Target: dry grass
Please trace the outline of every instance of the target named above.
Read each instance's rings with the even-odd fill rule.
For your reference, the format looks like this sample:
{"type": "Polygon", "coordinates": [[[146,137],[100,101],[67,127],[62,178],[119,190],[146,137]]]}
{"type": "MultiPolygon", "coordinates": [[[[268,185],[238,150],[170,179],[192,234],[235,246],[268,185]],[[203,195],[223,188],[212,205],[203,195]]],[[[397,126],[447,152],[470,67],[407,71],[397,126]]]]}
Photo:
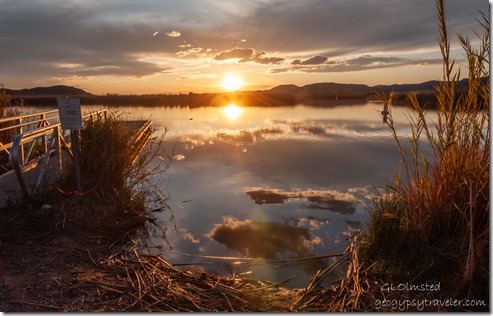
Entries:
{"type": "MultiPolygon", "coordinates": [[[[455,72],[454,61],[450,59],[450,45],[445,16],[444,1],[437,0],[440,33],[439,43],[443,58],[444,79],[435,89],[439,106],[436,120],[427,118],[426,104],[420,104],[415,96],[409,96],[415,112],[410,117],[412,133],[406,141],[399,138],[390,116],[388,123],[402,157],[401,169],[393,185],[389,185],[390,193],[375,206],[367,240],[362,253],[365,258],[381,262],[381,267],[401,280],[420,282],[433,280],[443,282],[446,289],[443,294],[464,298],[480,298],[488,300],[489,267],[489,164],[490,133],[489,128],[489,22],[487,16],[483,16],[484,35],[478,36],[482,43],[474,49],[467,38],[459,35],[459,40],[465,51],[469,64],[469,91],[461,95],[456,91],[461,72],[455,72]],[[431,149],[425,153],[423,142],[431,149]]],[[[386,101],[392,103],[391,95],[386,101]]]]}
{"type": "Polygon", "coordinates": [[[65,167],[66,173],[61,182],[48,187],[36,194],[28,203],[35,209],[45,204],[53,206],[43,211],[39,218],[48,225],[47,230],[85,230],[101,236],[108,243],[125,243],[150,233],[161,234],[165,241],[168,223],[173,220],[173,215],[167,204],[167,196],[151,181],[151,177],[165,172],[171,160],[156,162],[155,155],[163,145],[163,135],[149,143],[134,162],[132,156],[132,144],[128,141],[132,131],[118,114],[110,113],[85,120],[80,135],[80,156],[82,192],[76,192],[73,167],[65,167]],[[168,215],[155,216],[166,211],[168,215]]]}
{"type": "MultiPolygon", "coordinates": [[[[23,103],[21,100],[16,106],[11,106],[11,97],[6,93],[5,89],[0,88],[0,118],[6,118],[20,115],[22,113],[23,103]]],[[[11,169],[8,163],[8,152],[4,151],[0,153],[0,173],[6,172],[11,169]]],[[[13,138],[15,135],[15,131],[11,130],[0,132],[0,143],[5,144],[12,142],[13,138]]],[[[15,125],[14,122],[8,122],[0,124],[0,128],[6,128],[15,125]]]]}
{"type": "MultiPolygon", "coordinates": [[[[94,263],[102,273],[95,273],[88,278],[75,280],[79,291],[85,287],[95,296],[91,311],[118,312],[241,312],[289,311],[287,308],[274,307],[270,293],[278,293],[278,285],[274,283],[212,275],[204,273],[200,274],[187,271],[179,271],[159,256],[141,256],[134,251],[94,259],[94,263]]],[[[62,307],[64,311],[81,311],[86,310],[90,304],[82,304],[85,302],[76,302],[75,304],[62,307]]]]}

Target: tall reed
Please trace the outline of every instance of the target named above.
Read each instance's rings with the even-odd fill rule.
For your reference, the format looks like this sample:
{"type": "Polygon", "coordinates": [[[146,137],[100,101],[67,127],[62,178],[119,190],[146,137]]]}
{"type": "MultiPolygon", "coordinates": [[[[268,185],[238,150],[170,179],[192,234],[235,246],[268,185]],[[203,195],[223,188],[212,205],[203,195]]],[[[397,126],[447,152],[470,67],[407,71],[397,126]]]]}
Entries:
{"type": "MultiPolygon", "coordinates": [[[[0,87],[0,118],[6,118],[20,115],[22,113],[22,109],[25,103],[22,100],[16,103],[13,107],[11,98],[4,89],[0,87]]],[[[0,133],[0,143],[6,143],[11,142],[14,135],[15,135],[14,131],[4,131],[0,133]]],[[[0,128],[4,128],[15,125],[13,122],[6,123],[0,124],[0,128]]]]}
{"type": "MultiPolygon", "coordinates": [[[[489,17],[483,13],[481,23],[485,34],[477,35],[481,44],[474,46],[466,36],[457,35],[467,58],[469,89],[461,94],[457,87],[461,75],[450,55],[450,41],[447,27],[444,0],[436,0],[439,35],[438,42],[443,59],[443,79],[436,87],[435,93],[438,105],[435,120],[427,117],[426,104],[421,104],[415,95],[409,96],[414,112],[410,116],[411,134],[407,140],[398,136],[391,115],[387,121],[401,155],[401,166],[393,185],[389,185],[390,193],[382,198],[373,211],[364,253],[368,258],[389,260],[396,270],[405,269],[409,279],[446,281],[451,285],[450,292],[454,294],[465,293],[481,295],[488,290],[489,224],[489,155],[490,141],[489,118],[489,17]],[[422,143],[426,142],[426,151],[422,143]]],[[[392,103],[392,93],[385,102],[392,103]]]]}
{"type": "MultiPolygon", "coordinates": [[[[59,214],[65,223],[67,215],[71,222],[88,229],[104,230],[107,235],[121,237],[133,230],[140,229],[141,232],[150,232],[151,227],[147,227],[146,223],[152,223],[157,230],[151,229],[157,234],[162,234],[165,239],[166,222],[165,216],[155,217],[155,211],[169,211],[172,220],[172,213],[167,204],[167,196],[158,187],[151,178],[166,171],[172,159],[160,160],[155,159],[162,148],[164,134],[149,142],[134,162],[133,146],[129,143],[133,130],[119,112],[111,112],[104,115],[98,115],[83,122],[83,127],[80,131],[80,159],[81,183],[83,194],[76,199],[68,199],[67,213],[59,214]]],[[[66,191],[74,190],[74,175],[71,168],[60,186],[66,191]]]]}

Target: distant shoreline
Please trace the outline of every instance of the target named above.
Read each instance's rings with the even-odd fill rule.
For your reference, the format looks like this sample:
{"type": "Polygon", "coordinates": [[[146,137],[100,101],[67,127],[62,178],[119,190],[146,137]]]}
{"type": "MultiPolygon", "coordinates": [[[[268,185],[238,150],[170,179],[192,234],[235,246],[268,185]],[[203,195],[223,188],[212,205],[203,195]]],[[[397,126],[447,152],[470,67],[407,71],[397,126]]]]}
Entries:
{"type": "MultiPolygon", "coordinates": [[[[83,105],[96,105],[119,106],[131,105],[148,106],[179,106],[188,107],[225,106],[232,103],[242,106],[274,107],[301,104],[316,106],[331,106],[364,101],[377,100],[377,93],[387,94],[394,92],[393,104],[398,105],[410,105],[408,94],[416,94],[419,100],[428,103],[431,108],[436,104],[435,89],[440,83],[439,81],[429,81],[418,84],[402,84],[369,86],[360,84],[343,84],[330,82],[310,84],[301,87],[294,85],[281,85],[268,90],[227,92],[221,93],[207,93],[169,94],[165,93],[159,94],[126,94],[108,93],[104,95],[95,95],[78,88],[63,85],[16,90],[8,89],[3,89],[11,98],[11,105],[17,105],[21,99],[26,106],[50,106],[56,104],[55,97],[62,96],[80,98],[83,105]]],[[[458,89],[460,93],[468,90],[468,79],[459,80],[458,89]]]]}
{"type": "MultiPolygon", "coordinates": [[[[377,101],[376,93],[281,93],[265,91],[249,92],[211,93],[194,94],[196,93],[183,94],[143,95],[126,95],[112,94],[99,96],[97,95],[72,95],[68,96],[80,98],[83,105],[128,106],[139,106],[158,107],[162,106],[177,107],[188,107],[192,108],[201,107],[219,107],[226,106],[232,103],[242,106],[270,107],[289,106],[293,106],[299,104],[304,104],[309,106],[326,107],[372,101],[377,101]]],[[[22,100],[25,106],[56,106],[56,95],[13,95],[11,98],[12,105],[18,104],[22,100]]],[[[407,97],[408,93],[403,92],[394,94],[394,105],[408,105],[407,97]]],[[[433,103],[435,99],[433,92],[419,92],[418,97],[423,100],[433,103]]]]}

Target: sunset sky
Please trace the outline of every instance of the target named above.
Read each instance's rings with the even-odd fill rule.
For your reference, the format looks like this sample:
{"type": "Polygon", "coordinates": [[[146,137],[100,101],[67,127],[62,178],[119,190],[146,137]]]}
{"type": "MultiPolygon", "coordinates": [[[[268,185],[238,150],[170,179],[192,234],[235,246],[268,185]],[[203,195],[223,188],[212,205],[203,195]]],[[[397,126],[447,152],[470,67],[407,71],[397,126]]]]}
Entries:
{"type": "MultiPolygon", "coordinates": [[[[218,92],[236,88],[244,90],[268,89],[281,84],[302,85],[319,82],[357,83],[371,85],[401,83],[415,83],[442,79],[441,57],[437,43],[438,37],[435,0],[303,0],[214,1],[210,0],[107,0],[40,1],[32,0],[0,0],[0,84],[8,88],[15,89],[62,84],[74,86],[95,94],[114,93],[161,93],[218,92]],[[224,78],[230,74],[229,84],[224,78]]],[[[483,33],[476,19],[481,19],[481,12],[489,14],[488,0],[447,0],[446,7],[449,30],[452,35],[452,56],[459,61],[464,57],[455,34],[462,33],[476,40],[473,30],[483,33]]]]}

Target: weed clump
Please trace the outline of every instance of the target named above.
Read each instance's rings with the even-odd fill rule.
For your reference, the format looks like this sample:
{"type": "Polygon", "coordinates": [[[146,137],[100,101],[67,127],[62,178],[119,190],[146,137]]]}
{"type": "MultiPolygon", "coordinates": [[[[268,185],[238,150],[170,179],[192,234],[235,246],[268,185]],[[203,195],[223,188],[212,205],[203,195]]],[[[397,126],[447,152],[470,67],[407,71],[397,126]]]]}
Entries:
{"type": "MultiPolygon", "coordinates": [[[[409,97],[414,110],[410,118],[412,132],[408,140],[402,140],[397,134],[390,116],[388,123],[402,158],[400,171],[393,184],[388,186],[391,191],[377,203],[371,217],[368,236],[362,251],[363,257],[377,262],[395,280],[409,282],[442,282],[442,293],[461,298],[480,298],[487,302],[489,297],[489,152],[490,142],[489,119],[489,20],[485,14],[480,22],[485,30],[478,48],[472,45],[467,37],[459,35],[459,40],[467,56],[469,91],[463,94],[458,94],[459,71],[455,71],[454,62],[450,57],[450,42],[446,24],[444,0],[437,0],[437,9],[439,24],[439,43],[443,59],[443,81],[435,88],[438,107],[435,121],[427,117],[426,104],[421,104],[414,94],[409,97]],[[422,142],[426,142],[429,149],[424,151],[422,142]]],[[[392,95],[386,101],[392,103],[392,95]]]]}
{"type": "Polygon", "coordinates": [[[149,178],[154,175],[164,173],[168,167],[170,160],[159,163],[155,160],[156,151],[162,147],[162,139],[151,141],[137,157],[135,151],[130,140],[136,130],[116,113],[99,114],[84,121],[83,127],[80,131],[80,163],[82,192],[76,192],[75,187],[75,176],[71,167],[54,194],[63,195],[57,204],[60,209],[52,212],[56,215],[56,226],[63,228],[67,226],[71,226],[99,232],[108,239],[116,240],[120,237],[123,245],[136,232],[146,234],[149,223],[154,224],[163,234],[166,228],[164,224],[158,222],[155,212],[169,210],[166,201],[166,196],[149,178]]]}
{"type": "MultiPolygon", "coordinates": [[[[4,89],[0,87],[0,119],[12,117],[20,115],[22,111],[24,103],[22,100],[18,102],[13,107],[10,95],[8,95],[4,89]]],[[[15,122],[11,121],[12,122],[4,122],[0,123],[0,129],[6,129],[1,131],[0,132],[0,144],[5,144],[10,143],[15,135],[15,131],[7,128],[15,125],[15,122]]],[[[0,153],[0,171],[9,171],[8,162],[8,154],[5,150],[0,153]]]]}

